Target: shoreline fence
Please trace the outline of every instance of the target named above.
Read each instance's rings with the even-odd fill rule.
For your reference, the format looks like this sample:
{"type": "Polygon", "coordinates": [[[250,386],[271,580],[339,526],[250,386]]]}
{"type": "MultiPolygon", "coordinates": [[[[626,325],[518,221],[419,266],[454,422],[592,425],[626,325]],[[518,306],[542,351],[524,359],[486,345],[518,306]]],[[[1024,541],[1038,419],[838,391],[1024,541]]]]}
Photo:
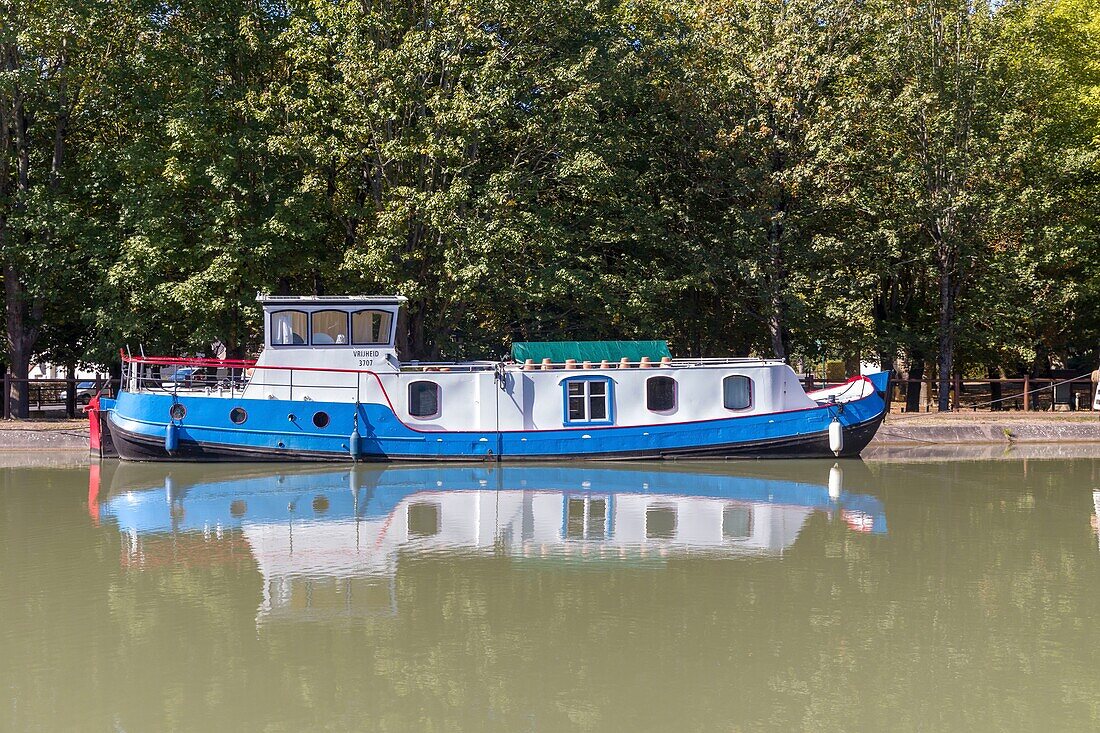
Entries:
{"type": "Polygon", "coordinates": [[[0,415],[5,419],[12,419],[14,405],[11,396],[12,387],[25,382],[29,393],[29,412],[37,417],[50,416],[58,417],[63,416],[75,419],[83,416],[83,409],[94,394],[101,391],[106,396],[114,395],[117,391],[119,383],[118,379],[50,379],[44,378],[18,379],[6,373],[3,377],[3,391],[0,400],[0,415]],[[92,385],[82,389],[77,385],[92,385]]]}

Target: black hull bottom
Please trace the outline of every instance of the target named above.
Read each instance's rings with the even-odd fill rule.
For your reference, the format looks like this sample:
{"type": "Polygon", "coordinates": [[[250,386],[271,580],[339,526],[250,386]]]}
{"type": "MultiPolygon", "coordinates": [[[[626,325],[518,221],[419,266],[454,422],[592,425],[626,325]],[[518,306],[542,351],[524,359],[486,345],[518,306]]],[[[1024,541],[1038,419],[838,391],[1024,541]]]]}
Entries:
{"type": "Polygon", "coordinates": [[[105,419],[101,419],[98,425],[99,429],[99,449],[90,449],[90,455],[97,458],[121,458],[113,443],[112,434],[105,419]]]}
{"type": "MultiPolygon", "coordinates": [[[[482,463],[489,461],[522,462],[541,462],[571,460],[648,460],[818,458],[834,458],[826,431],[809,435],[724,445],[667,450],[636,451],[595,455],[511,456],[474,457],[402,456],[368,455],[360,456],[359,462],[421,462],[482,463]]],[[[168,454],[162,441],[121,429],[107,420],[111,441],[118,456],[124,460],[137,461],[208,462],[351,462],[351,456],[346,454],[318,453],[199,443],[181,440],[177,450],[168,454]]],[[[874,419],[844,429],[844,448],[839,457],[857,457],[874,436],[884,416],[880,415],[874,419]]]]}

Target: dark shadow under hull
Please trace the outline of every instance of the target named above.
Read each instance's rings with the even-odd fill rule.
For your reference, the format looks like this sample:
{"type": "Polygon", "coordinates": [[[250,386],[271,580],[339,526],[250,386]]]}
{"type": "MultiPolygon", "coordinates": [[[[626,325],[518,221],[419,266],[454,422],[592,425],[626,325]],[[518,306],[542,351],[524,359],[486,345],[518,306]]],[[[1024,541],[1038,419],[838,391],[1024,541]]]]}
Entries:
{"type": "MultiPolygon", "coordinates": [[[[447,462],[455,463],[514,462],[540,462],[570,460],[649,460],[813,458],[834,458],[826,431],[814,434],[722,445],[578,455],[513,456],[509,455],[485,457],[481,456],[458,457],[425,455],[392,457],[384,454],[367,454],[357,457],[360,462],[447,462]]],[[[125,430],[107,421],[113,447],[121,459],[135,461],[216,462],[352,462],[352,455],[199,443],[181,440],[177,449],[169,454],[162,441],[125,430]]],[[[873,438],[883,418],[881,414],[875,418],[844,429],[844,448],[839,457],[856,457],[873,438]]]]}

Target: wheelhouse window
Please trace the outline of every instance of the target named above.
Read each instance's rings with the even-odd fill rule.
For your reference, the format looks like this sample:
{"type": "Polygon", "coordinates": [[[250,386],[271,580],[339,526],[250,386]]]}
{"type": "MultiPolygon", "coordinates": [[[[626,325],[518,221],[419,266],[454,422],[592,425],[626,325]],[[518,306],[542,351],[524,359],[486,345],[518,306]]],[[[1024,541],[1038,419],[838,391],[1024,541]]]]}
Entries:
{"type": "Polygon", "coordinates": [[[725,377],[723,384],[723,394],[724,408],[732,410],[743,410],[752,407],[752,380],[746,376],[734,375],[725,377]]]}
{"type": "Polygon", "coordinates": [[[272,313],[270,323],[271,345],[304,345],[308,343],[308,318],[305,312],[293,310],[281,310],[272,313]]]}
{"type": "Polygon", "coordinates": [[[440,413],[440,385],[434,382],[426,381],[416,381],[409,384],[409,414],[414,417],[421,418],[430,418],[437,417],[440,413]]]}
{"type": "Polygon", "coordinates": [[[348,315],[346,311],[334,310],[321,310],[312,313],[312,344],[317,345],[347,344],[348,324],[348,315]]]}
{"type": "Polygon", "coordinates": [[[672,411],[676,405],[676,382],[672,377],[662,376],[650,377],[646,382],[647,409],[655,412],[672,411]]]}
{"type": "Polygon", "coordinates": [[[605,378],[587,378],[565,380],[565,424],[611,424],[613,420],[611,412],[612,400],[612,382],[605,378]]]}
{"type": "Polygon", "coordinates": [[[376,310],[361,310],[352,314],[352,343],[356,345],[388,345],[390,338],[393,316],[392,312],[376,310]]]}

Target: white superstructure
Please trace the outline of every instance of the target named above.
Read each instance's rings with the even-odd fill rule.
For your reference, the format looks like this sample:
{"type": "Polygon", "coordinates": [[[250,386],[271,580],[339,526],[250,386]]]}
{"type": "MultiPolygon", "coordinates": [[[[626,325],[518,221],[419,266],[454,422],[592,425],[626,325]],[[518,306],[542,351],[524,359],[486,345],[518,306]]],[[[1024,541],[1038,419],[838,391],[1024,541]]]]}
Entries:
{"type": "Polygon", "coordinates": [[[403,296],[259,296],[264,309],[265,345],[244,390],[243,398],[388,404],[400,420],[422,431],[499,431],[548,430],[577,425],[645,426],[707,420],[814,407],[817,403],[806,394],[793,370],[784,361],[760,359],[670,359],[662,362],[525,364],[502,362],[424,363],[399,361],[394,342],[403,296]],[[575,421],[567,411],[570,404],[583,408],[575,421]]]}

